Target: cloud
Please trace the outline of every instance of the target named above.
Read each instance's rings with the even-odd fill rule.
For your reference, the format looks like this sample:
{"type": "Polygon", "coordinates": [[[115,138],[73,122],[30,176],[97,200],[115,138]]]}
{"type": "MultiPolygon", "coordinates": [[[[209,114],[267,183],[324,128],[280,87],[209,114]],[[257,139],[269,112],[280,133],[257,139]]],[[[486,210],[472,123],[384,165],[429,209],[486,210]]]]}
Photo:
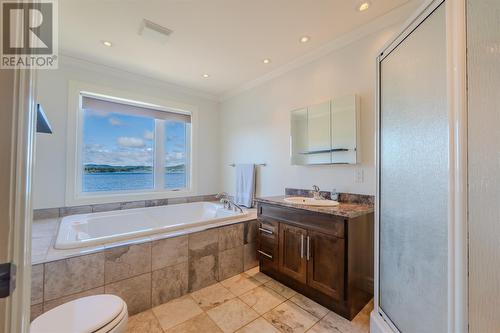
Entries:
{"type": "Polygon", "coordinates": [[[84,148],[84,164],[99,164],[119,166],[143,166],[147,165],[152,166],[153,162],[152,147],[134,148],[123,147],[111,149],[105,146],[98,144],[87,144],[84,148]]]}
{"type": "Polygon", "coordinates": [[[86,144],[84,148],[84,153],[87,154],[106,154],[110,152],[111,151],[104,146],[105,145],[99,144],[86,144]]]}
{"type": "Polygon", "coordinates": [[[185,153],[183,152],[172,152],[166,154],[165,159],[167,166],[177,165],[179,164],[183,164],[186,162],[185,157],[185,153]]]}
{"type": "Polygon", "coordinates": [[[122,147],[139,148],[141,148],[145,146],[144,140],[140,138],[134,137],[119,137],[117,140],[118,145],[122,147]]]}
{"type": "Polygon", "coordinates": [[[90,116],[97,117],[101,118],[106,117],[110,115],[110,112],[99,110],[88,109],[84,109],[86,114],[86,115],[90,116]]]}
{"type": "Polygon", "coordinates": [[[152,131],[146,130],[144,134],[144,139],[149,140],[153,140],[154,138],[154,132],[152,131]]]}
{"type": "Polygon", "coordinates": [[[113,126],[121,126],[123,124],[121,120],[117,118],[113,117],[110,117],[108,120],[109,123],[113,126]]]}

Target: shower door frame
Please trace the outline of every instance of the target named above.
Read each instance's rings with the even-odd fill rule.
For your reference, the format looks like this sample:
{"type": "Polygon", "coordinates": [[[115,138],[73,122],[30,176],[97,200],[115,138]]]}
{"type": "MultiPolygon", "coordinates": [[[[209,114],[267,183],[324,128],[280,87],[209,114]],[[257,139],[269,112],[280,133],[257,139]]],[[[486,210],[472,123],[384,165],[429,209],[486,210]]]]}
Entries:
{"type": "Polygon", "coordinates": [[[390,41],[382,48],[376,60],[376,160],[375,249],[374,309],[371,315],[371,326],[375,332],[400,332],[379,305],[379,294],[380,290],[379,275],[379,247],[380,229],[379,225],[380,203],[380,145],[381,79],[381,62],[443,3],[446,11],[447,97],[449,140],[448,217],[448,235],[447,320],[449,333],[468,332],[467,283],[468,264],[467,259],[468,244],[467,237],[467,140],[467,99],[466,34],[466,0],[426,0],[413,16],[403,24],[403,29],[390,41]]]}

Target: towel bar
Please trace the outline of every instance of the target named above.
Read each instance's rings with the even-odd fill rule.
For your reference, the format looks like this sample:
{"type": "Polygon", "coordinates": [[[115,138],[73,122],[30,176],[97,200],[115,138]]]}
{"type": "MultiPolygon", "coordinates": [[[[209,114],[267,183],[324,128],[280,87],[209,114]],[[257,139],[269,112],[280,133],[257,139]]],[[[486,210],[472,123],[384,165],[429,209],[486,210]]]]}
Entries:
{"type": "MultiPolygon", "coordinates": [[[[265,166],[268,164],[264,163],[260,163],[262,164],[254,164],[257,166],[265,166]]],[[[237,165],[234,163],[231,164],[229,164],[229,166],[234,167],[237,165]]]]}

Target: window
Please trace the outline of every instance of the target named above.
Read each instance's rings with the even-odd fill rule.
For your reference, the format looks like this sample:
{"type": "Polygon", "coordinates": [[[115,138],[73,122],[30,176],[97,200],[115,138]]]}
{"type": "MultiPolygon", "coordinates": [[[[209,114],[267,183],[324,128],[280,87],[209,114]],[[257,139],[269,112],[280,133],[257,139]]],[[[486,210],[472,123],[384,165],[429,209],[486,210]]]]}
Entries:
{"type": "Polygon", "coordinates": [[[115,99],[105,98],[81,93],[82,131],[80,146],[81,154],[80,192],[85,194],[164,191],[188,189],[190,185],[190,140],[191,118],[189,114],[170,111],[148,105],[115,99]]]}
{"type": "Polygon", "coordinates": [[[187,136],[188,130],[188,124],[184,122],[174,121],[165,121],[164,125],[165,129],[165,141],[164,145],[165,149],[165,167],[164,182],[165,188],[170,189],[184,188],[187,186],[188,180],[186,169],[188,163],[186,151],[188,144],[187,136]]]}

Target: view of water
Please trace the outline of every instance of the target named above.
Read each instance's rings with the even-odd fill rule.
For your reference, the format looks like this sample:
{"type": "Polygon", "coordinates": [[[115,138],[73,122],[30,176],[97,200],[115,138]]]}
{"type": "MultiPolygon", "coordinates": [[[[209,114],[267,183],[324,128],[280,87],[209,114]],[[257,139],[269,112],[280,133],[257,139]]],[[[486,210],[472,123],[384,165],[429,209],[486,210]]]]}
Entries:
{"type": "MultiPolygon", "coordinates": [[[[124,190],[136,190],[153,189],[153,173],[146,173],[114,172],[112,173],[85,173],[83,177],[83,192],[121,191],[124,190]]],[[[166,188],[176,189],[186,187],[186,177],[185,173],[169,173],[165,175],[165,180],[166,188]]]]}

